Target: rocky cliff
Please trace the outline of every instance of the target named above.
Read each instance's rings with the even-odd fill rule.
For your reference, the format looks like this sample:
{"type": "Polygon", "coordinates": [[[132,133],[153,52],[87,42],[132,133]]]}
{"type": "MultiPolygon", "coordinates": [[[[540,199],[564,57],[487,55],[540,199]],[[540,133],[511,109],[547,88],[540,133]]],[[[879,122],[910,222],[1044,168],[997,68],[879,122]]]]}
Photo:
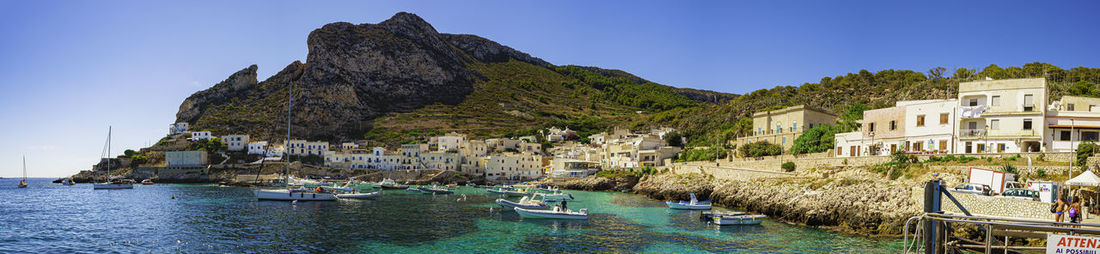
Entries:
{"type": "MultiPolygon", "coordinates": [[[[440,33],[417,15],[402,12],[378,24],[353,24],[342,22],[328,24],[311,32],[307,39],[308,55],[305,63],[294,62],[267,80],[257,82],[255,65],[246,68],[208,89],[196,93],[182,102],[176,120],[191,123],[193,129],[208,129],[219,133],[247,133],[255,136],[273,138],[286,131],[285,126],[288,84],[294,86],[292,115],[295,137],[336,141],[362,138],[366,132],[377,129],[376,119],[383,116],[399,116],[404,113],[414,119],[437,113],[421,110],[427,107],[453,107],[464,103],[492,109],[474,109],[478,113],[451,108],[445,110],[449,124],[430,119],[402,124],[398,127],[437,129],[482,129],[495,130],[517,126],[481,126],[473,123],[517,120],[534,123],[602,115],[612,112],[631,112],[637,108],[600,100],[599,89],[582,90],[591,85],[559,73],[552,64],[514,49],[475,35],[440,33]],[[577,112],[576,116],[554,110],[566,106],[577,112]],[[533,116],[538,119],[505,119],[509,116],[533,116]],[[577,104],[591,104],[589,109],[577,108],[577,104]],[[565,97],[577,100],[566,102],[565,97]]],[[[700,102],[712,101],[715,96],[702,96],[700,102]]],[[[685,94],[695,95],[699,92],[685,90],[685,94]]],[[[406,130],[388,130],[399,133],[406,130]]]]}

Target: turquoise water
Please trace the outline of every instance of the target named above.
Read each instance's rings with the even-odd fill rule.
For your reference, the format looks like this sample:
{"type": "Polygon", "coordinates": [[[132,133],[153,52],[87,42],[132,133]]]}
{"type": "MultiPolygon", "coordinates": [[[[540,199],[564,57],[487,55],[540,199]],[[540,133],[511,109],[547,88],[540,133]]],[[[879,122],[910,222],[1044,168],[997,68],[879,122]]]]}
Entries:
{"type": "Polygon", "coordinates": [[[893,253],[900,249],[900,240],[846,236],[811,228],[792,226],[769,220],[758,226],[715,226],[698,221],[699,212],[667,210],[662,202],[631,194],[570,191],[578,200],[568,203],[571,209],[589,208],[591,218],[582,221],[525,219],[492,203],[498,197],[476,188],[462,187],[453,195],[430,195],[409,193],[404,190],[386,190],[381,197],[371,200],[343,200],[335,202],[300,202],[256,201],[248,188],[201,185],[167,185],[137,186],[132,190],[92,190],[90,185],[63,186],[44,179],[33,179],[27,189],[15,189],[17,179],[0,179],[0,251],[37,253],[74,252],[99,253],[105,252],[268,253],[517,253],[768,253],[773,252],[796,253],[893,253]]]}

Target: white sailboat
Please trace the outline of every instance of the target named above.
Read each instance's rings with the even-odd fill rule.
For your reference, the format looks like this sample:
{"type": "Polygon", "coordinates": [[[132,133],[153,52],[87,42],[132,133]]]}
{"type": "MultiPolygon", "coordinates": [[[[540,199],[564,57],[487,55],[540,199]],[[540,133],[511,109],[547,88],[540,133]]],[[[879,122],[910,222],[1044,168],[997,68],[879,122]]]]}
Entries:
{"type": "MultiPolygon", "coordinates": [[[[290,190],[290,184],[287,184],[287,189],[275,190],[254,190],[255,197],[259,200],[299,201],[333,201],[337,199],[336,193],[331,192],[324,192],[322,188],[318,188],[318,190],[298,189],[290,190]]],[[[289,86],[288,98],[287,131],[287,138],[285,144],[289,144],[291,133],[291,111],[292,101],[293,81],[289,86]]],[[[286,182],[291,183],[290,172],[290,163],[289,156],[287,156],[286,166],[286,182]]]]}
{"type": "Polygon", "coordinates": [[[106,151],[107,151],[106,161],[107,173],[106,178],[104,183],[99,183],[93,184],[93,190],[106,189],[108,190],[113,189],[133,189],[133,185],[128,183],[124,183],[120,181],[112,181],[110,175],[110,161],[111,155],[110,151],[111,133],[111,127],[109,127],[109,131],[108,135],[106,151]]]}
{"type": "Polygon", "coordinates": [[[27,188],[27,186],[28,186],[26,181],[27,179],[26,172],[25,155],[23,158],[23,178],[20,182],[18,186],[18,188],[27,188]]]}

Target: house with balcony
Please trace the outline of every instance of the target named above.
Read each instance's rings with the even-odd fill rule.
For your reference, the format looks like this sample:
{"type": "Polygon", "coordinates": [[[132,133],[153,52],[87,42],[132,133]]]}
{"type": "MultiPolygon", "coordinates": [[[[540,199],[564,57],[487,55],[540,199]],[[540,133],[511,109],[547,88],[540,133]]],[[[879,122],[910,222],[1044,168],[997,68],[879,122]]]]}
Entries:
{"type": "Polygon", "coordinates": [[[958,120],[956,152],[968,154],[979,153],[1009,153],[1045,151],[1044,139],[1046,111],[1044,105],[1047,100],[1048,90],[1045,78],[1025,78],[1027,79],[984,80],[960,83],[958,97],[958,120]]]}
{"type": "Polygon", "coordinates": [[[1059,100],[1051,103],[1046,112],[1046,129],[1044,133],[1044,142],[1047,146],[1047,151],[1060,152],[1074,152],[1078,145],[1087,142],[1097,142],[1100,137],[1100,108],[1096,107],[1100,104],[1100,98],[1094,98],[1074,96],[1064,96],[1059,100]]]}
{"type": "Polygon", "coordinates": [[[487,180],[503,181],[508,180],[516,181],[537,179],[542,176],[543,169],[542,156],[526,153],[507,153],[503,154],[499,154],[486,157],[485,164],[485,176],[487,180]]]}
{"type": "Polygon", "coordinates": [[[398,151],[401,157],[401,169],[423,169],[420,159],[421,154],[425,154],[429,152],[429,144],[404,144],[400,146],[399,151],[398,151]]]}
{"type": "Polygon", "coordinates": [[[799,105],[780,109],[767,111],[757,112],[753,114],[753,131],[751,136],[741,137],[733,142],[739,146],[755,142],[767,142],[780,145],[784,150],[788,150],[793,144],[795,139],[807,130],[815,126],[827,124],[834,124],[838,118],[836,115],[823,110],[810,107],[803,105],[799,105]]]}
{"type": "Polygon", "coordinates": [[[940,154],[955,153],[955,145],[954,130],[957,126],[955,121],[958,104],[958,100],[954,99],[945,100],[898,101],[897,105],[905,108],[904,135],[906,151],[911,153],[934,154],[940,154]]]}
{"type": "Polygon", "coordinates": [[[329,143],[322,141],[291,140],[290,140],[286,149],[287,154],[293,156],[307,156],[314,155],[323,157],[329,149],[329,143]]]}

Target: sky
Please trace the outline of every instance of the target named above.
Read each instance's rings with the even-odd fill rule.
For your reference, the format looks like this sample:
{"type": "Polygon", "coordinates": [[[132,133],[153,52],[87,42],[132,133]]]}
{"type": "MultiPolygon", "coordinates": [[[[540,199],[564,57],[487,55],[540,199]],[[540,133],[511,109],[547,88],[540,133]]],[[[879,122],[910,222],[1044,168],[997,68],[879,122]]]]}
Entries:
{"type": "Polygon", "coordinates": [[[261,81],[296,60],[305,61],[307,33],[330,22],[378,23],[401,11],[418,14],[442,33],[475,34],[528,53],[557,65],[580,65],[620,69],[661,84],[736,93],[784,85],[798,85],[861,70],[909,69],[923,72],[935,67],[980,69],[991,64],[1011,67],[1041,60],[1065,68],[1080,66],[1100,67],[1100,34],[1095,31],[1100,22],[1100,1],[1023,2],[1017,1],[721,1],[276,1],[0,1],[0,113],[0,141],[0,177],[21,176],[21,156],[26,156],[28,173],[31,177],[59,177],[90,168],[102,155],[109,125],[113,130],[112,155],[147,146],[165,135],[182,101],[192,93],[207,88],[251,64],[258,64],[261,81]]]}

